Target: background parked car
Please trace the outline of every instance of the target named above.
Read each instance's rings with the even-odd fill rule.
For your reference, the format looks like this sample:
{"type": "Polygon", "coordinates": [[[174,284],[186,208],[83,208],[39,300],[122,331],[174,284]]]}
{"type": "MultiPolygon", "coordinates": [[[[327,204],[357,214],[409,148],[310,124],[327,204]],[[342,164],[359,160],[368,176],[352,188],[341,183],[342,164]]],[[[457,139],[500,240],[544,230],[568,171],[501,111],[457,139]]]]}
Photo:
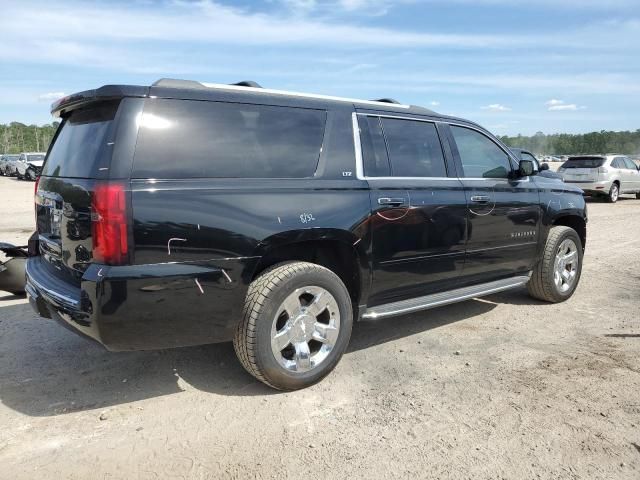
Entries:
{"type": "Polygon", "coordinates": [[[640,199],[640,168],[626,156],[614,154],[606,155],[591,155],[571,157],[558,169],[558,173],[562,174],[565,182],[576,184],[588,194],[604,196],[612,203],[616,203],[620,194],[631,193],[636,193],[636,198],[640,199]]]}
{"type": "Polygon", "coordinates": [[[40,175],[46,154],[41,152],[32,152],[30,153],[22,153],[16,165],[16,176],[20,179],[26,179],[35,181],[38,175],[40,175]]]}
{"type": "Polygon", "coordinates": [[[0,157],[0,175],[9,175],[9,165],[13,162],[17,161],[19,157],[19,154],[5,154],[0,157]]]}
{"type": "Polygon", "coordinates": [[[7,162],[6,161],[5,171],[5,175],[10,176],[16,176],[17,172],[17,165],[20,161],[20,155],[11,155],[7,162]]]}

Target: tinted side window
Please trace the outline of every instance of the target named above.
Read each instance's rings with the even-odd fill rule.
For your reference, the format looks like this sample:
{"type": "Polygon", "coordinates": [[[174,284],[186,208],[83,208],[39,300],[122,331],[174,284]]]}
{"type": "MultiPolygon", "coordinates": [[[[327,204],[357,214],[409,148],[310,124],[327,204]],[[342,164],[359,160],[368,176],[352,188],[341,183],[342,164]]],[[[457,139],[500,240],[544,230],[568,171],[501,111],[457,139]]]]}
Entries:
{"type": "Polygon", "coordinates": [[[451,130],[456,143],[464,171],[464,177],[469,178],[507,178],[511,168],[508,156],[501,148],[488,137],[472,129],[456,126],[451,126],[451,130]]]}
{"type": "Polygon", "coordinates": [[[447,177],[444,157],[436,128],[434,123],[405,120],[383,118],[382,122],[393,176],[398,177],[447,177]]]}
{"type": "Polygon", "coordinates": [[[107,138],[118,108],[119,102],[107,102],[93,105],[84,109],[74,110],[63,122],[43,168],[42,175],[46,176],[63,177],[92,178],[96,176],[98,168],[109,168],[109,155],[110,149],[106,148],[108,140],[107,138]]]}
{"type": "Polygon", "coordinates": [[[634,162],[627,157],[625,157],[624,160],[625,164],[627,169],[636,170],[637,170],[637,167],[634,162]]]}
{"type": "Polygon", "coordinates": [[[617,156],[616,158],[612,160],[611,165],[614,168],[620,169],[624,168],[624,166],[620,160],[619,156],[618,158],[617,156]]]}
{"type": "Polygon", "coordinates": [[[243,178],[301,178],[313,176],[316,170],[323,141],[326,117],[326,111],[273,106],[178,100],[151,100],[146,103],[140,127],[134,162],[133,178],[187,178],[210,177],[243,178]]]}
{"type": "Polygon", "coordinates": [[[365,176],[373,177],[384,176],[390,176],[391,173],[385,143],[379,117],[367,117],[359,116],[358,119],[363,160],[364,172],[365,176]]]}

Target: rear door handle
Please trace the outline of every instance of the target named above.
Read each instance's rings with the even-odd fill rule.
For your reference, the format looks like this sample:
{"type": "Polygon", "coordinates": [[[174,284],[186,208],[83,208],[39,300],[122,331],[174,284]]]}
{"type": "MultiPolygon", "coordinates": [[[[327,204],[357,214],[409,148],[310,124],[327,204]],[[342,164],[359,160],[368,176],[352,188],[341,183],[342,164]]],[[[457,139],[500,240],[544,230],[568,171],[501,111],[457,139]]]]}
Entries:
{"type": "Polygon", "coordinates": [[[380,197],[382,198],[378,198],[378,204],[380,205],[393,206],[399,206],[408,204],[408,203],[407,199],[398,197],[399,198],[384,197],[380,197]]]}
{"type": "Polygon", "coordinates": [[[470,197],[470,200],[475,203],[487,203],[490,201],[490,197],[486,195],[475,195],[470,197]]]}

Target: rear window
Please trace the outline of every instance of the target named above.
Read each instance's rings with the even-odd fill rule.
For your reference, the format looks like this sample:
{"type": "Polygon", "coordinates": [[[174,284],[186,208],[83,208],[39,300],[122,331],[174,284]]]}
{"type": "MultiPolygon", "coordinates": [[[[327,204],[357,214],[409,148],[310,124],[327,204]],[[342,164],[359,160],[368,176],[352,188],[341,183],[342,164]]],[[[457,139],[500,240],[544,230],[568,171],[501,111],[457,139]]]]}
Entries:
{"type": "Polygon", "coordinates": [[[598,168],[602,166],[605,161],[605,157],[575,157],[571,158],[560,167],[565,169],[572,168],[598,168]]]}
{"type": "Polygon", "coordinates": [[[101,102],[82,109],[72,111],[70,115],[63,120],[47,159],[43,167],[42,176],[58,177],[94,178],[99,168],[109,168],[109,162],[108,153],[111,151],[107,147],[110,132],[119,102],[101,102]]]}
{"type": "Polygon", "coordinates": [[[159,100],[147,101],[139,132],[132,178],[197,178],[201,177],[240,178],[301,178],[314,176],[322,147],[327,112],[319,110],[273,106],[182,100],[159,100]]]}

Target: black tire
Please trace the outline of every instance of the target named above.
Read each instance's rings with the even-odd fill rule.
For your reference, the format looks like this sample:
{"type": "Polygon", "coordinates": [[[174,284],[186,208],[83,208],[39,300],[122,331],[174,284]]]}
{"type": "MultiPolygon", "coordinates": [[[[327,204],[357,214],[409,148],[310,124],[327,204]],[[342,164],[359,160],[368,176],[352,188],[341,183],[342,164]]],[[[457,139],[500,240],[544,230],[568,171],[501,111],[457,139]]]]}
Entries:
{"type": "Polygon", "coordinates": [[[550,229],[547,239],[542,258],[533,271],[532,276],[527,285],[529,294],[533,297],[545,301],[555,303],[561,302],[566,300],[572,296],[579,283],[581,274],[583,255],[582,243],[579,236],[576,231],[569,227],[563,226],[555,226],[550,229]],[[554,280],[556,256],[560,247],[566,239],[572,240],[577,248],[578,265],[576,274],[572,284],[566,291],[562,291],[556,284],[554,280]]]}
{"type": "Polygon", "coordinates": [[[640,199],[640,192],[639,192],[637,193],[636,194],[636,199],[640,199]]]}
{"type": "Polygon", "coordinates": [[[34,170],[30,168],[30,169],[27,170],[25,175],[25,179],[32,181],[35,181],[36,179],[36,174],[34,170]]]}
{"type": "Polygon", "coordinates": [[[331,372],[338,363],[347,347],[350,338],[353,321],[353,311],[349,292],[338,276],[322,266],[306,262],[287,262],[275,266],[264,272],[250,284],[243,311],[243,317],[238,326],[233,341],[235,351],[243,367],[258,380],[278,390],[296,390],[315,384],[331,372]],[[298,372],[289,370],[279,363],[272,349],[272,326],[279,321],[275,317],[283,307],[283,302],[298,289],[315,286],[327,291],[332,295],[339,310],[339,327],[336,340],[327,356],[316,366],[305,372],[298,372]]]}
{"type": "Polygon", "coordinates": [[[620,193],[620,186],[616,183],[614,182],[611,187],[609,192],[607,196],[607,201],[610,203],[616,203],[619,197],[620,193]]]}

